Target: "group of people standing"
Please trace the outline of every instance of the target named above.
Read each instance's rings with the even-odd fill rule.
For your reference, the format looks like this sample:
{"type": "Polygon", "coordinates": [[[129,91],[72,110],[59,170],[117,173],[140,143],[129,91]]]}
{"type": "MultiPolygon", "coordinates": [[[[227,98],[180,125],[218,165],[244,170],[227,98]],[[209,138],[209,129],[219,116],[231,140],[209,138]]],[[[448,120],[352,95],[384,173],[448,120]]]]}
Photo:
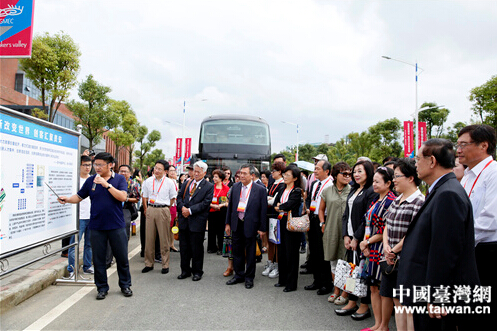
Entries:
{"type": "MultiPolygon", "coordinates": [[[[85,180],[76,196],[58,198],[61,203],[78,203],[90,196],[91,202],[90,213],[80,217],[91,233],[97,299],[104,299],[108,290],[105,253],[109,244],[116,259],[120,286],[125,297],[132,295],[127,252],[127,232],[122,207],[135,203],[141,198],[145,223],[144,273],[153,270],[156,257],[156,234],[158,234],[163,275],[169,272],[169,253],[174,247],[171,230],[177,216],[181,261],[181,272],[177,279],[202,280],[205,232],[208,226],[207,252],[228,257],[228,267],[223,276],[233,276],[225,285],[244,283],[247,289],[253,288],[256,269],[256,251],[267,252],[267,261],[262,274],[278,280],[274,285],[288,292],[297,290],[302,233],[287,230],[288,218],[309,214],[310,226],[305,236],[309,245],[305,264],[301,266],[300,274],[313,274],[313,282],[303,288],[321,295],[329,294],[328,301],[337,305],[336,314],[359,320],[371,317],[371,306],[375,322],[368,330],[387,330],[394,307],[425,305],[428,313],[410,313],[396,309],[395,317],[398,330],[465,329],[472,326],[472,316],[448,313],[444,306],[457,305],[468,306],[469,299],[460,293],[460,287],[486,286],[494,295],[495,278],[492,273],[491,261],[497,247],[497,164],[493,157],[496,147],[495,130],[487,125],[472,125],[461,129],[456,146],[444,139],[431,139],[423,143],[415,159],[399,159],[376,166],[367,158],[359,158],[352,167],[343,161],[331,166],[324,154],[315,156],[315,171],[307,178],[295,164],[287,165],[283,155],[277,155],[269,173],[262,174],[251,164],[242,165],[233,177],[229,167],[212,171],[212,182],[206,179],[207,165],[200,160],[191,166],[189,178],[180,183],[176,180],[175,169],[165,161],[157,161],[150,177],[143,181],[140,193],[127,176],[131,168],[124,166],[122,177],[111,171],[114,159],[105,153],[98,154],[93,161],[97,174],[92,176],[82,170],[85,180]],[[334,285],[340,259],[363,268],[362,277],[368,286],[367,295],[360,298],[334,285]],[[280,244],[267,241],[270,218],[279,218],[280,244]],[[415,296],[418,287],[432,287],[423,301],[415,296]],[[453,296],[441,306],[435,294],[445,287],[445,297],[453,296]],[[464,168],[463,178],[454,173],[456,156],[464,168]],[[419,188],[423,180],[428,186],[424,195],[419,188]]],[[[81,169],[91,168],[91,160],[81,158],[81,169]]],[[[91,258],[85,254],[84,271],[89,270],[91,258]]],[[[481,323],[491,321],[488,314],[479,316],[481,323]]],[[[489,300],[491,309],[495,309],[495,300],[489,300]]]]}

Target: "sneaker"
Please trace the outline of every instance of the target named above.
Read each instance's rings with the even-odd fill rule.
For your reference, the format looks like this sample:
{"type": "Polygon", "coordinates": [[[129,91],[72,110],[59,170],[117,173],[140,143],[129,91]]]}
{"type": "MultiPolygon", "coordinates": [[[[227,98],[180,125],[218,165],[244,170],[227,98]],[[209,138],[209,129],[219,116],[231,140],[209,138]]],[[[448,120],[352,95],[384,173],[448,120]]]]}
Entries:
{"type": "Polygon", "coordinates": [[[334,304],[337,305],[343,305],[347,304],[349,300],[347,296],[347,298],[345,298],[341,296],[339,296],[339,297],[335,299],[334,304]]]}
{"type": "Polygon", "coordinates": [[[162,259],[160,258],[156,258],[154,259],[155,263],[162,263],[162,259]]]}
{"type": "Polygon", "coordinates": [[[92,265],[91,267],[83,271],[84,274],[94,274],[94,269],[92,265]]]}
{"type": "Polygon", "coordinates": [[[68,277],[62,277],[65,279],[71,279],[71,280],[75,278],[74,270],[73,272],[69,272],[69,273],[68,277]]]}
{"type": "Polygon", "coordinates": [[[270,272],[271,272],[273,267],[273,263],[271,261],[267,261],[267,263],[263,272],[262,273],[263,276],[268,276],[270,272]]]}
{"type": "Polygon", "coordinates": [[[268,278],[275,278],[279,276],[278,263],[274,263],[273,265],[273,269],[271,271],[268,276],[270,277],[268,278]]]}

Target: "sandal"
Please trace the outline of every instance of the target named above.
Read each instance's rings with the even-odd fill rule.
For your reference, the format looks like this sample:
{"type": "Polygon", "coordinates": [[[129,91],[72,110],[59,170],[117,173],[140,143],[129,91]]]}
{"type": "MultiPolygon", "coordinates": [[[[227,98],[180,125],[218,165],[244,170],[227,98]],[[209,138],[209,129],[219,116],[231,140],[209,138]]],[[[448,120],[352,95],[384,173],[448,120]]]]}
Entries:
{"type": "Polygon", "coordinates": [[[333,303],[334,303],[337,298],[337,295],[333,294],[331,294],[328,298],[328,302],[333,303]]]}
{"type": "Polygon", "coordinates": [[[334,303],[336,304],[334,305],[344,305],[348,303],[349,299],[347,298],[345,298],[341,296],[339,296],[339,297],[335,299],[334,303]]]}

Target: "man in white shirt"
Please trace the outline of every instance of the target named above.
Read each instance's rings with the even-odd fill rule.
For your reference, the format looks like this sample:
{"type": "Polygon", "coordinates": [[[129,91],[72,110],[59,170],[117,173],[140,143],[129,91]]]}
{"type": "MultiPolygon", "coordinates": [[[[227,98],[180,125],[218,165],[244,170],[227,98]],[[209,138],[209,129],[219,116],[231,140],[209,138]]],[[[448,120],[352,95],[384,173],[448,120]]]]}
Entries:
{"type": "Polygon", "coordinates": [[[319,212],[319,207],[323,190],[334,184],[331,175],[331,165],[327,160],[322,160],[316,163],[314,173],[317,180],[312,184],[308,195],[306,201],[309,210],[310,226],[308,238],[310,253],[308,264],[310,264],[314,276],[314,280],[312,284],[304,287],[305,290],[318,290],[317,295],[324,295],[330,293],[333,289],[333,284],[331,274],[331,267],[330,262],[324,260],[323,237],[320,221],[318,216],[319,212]]]}
{"type": "Polygon", "coordinates": [[[159,235],[161,255],[162,259],[162,268],[161,273],[166,275],[169,271],[169,261],[170,247],[168,231],[171,231],[170,226],[171,217],[169,208],[174,202],[176,198],[176,189],[172,180],[166,176],[170,164],[162,159],[155,162],[154,175],[148,178],[143,184],[142,195],[144,212],[146,217],[145,254],[145,266],[142,270],[142,274],[153,270],[154,266],[156,229],[159,235]]]}
{"type": "MultiPolygon", "coordinates": [[[[491,313],[497,312],[496,298],[497,278],[494,274],[492,261],[497,253],[497,163],[492,157],[496,150],[496,134],[494,129],[487,125],[471,125],[461,129],[458,135],[457,150],[460,163],[467,166],[464,172],[464,176],[460,181],[470,199],[473,209],[476,248],[475,249],[476,261],[479,275],[482,286],[492,286],[491,313]]],[[[481,316],[485,318],[490,317],[489,313],[481,316]]]]}
{"type": "MultiPolygon", "coordinates": [[[[83,262],[83,273],[88,274],[93,274],[94,270],[92,266],[92,253],[90,239],[90,230],[87,228],[90,221],[90,212],[91,202],[89,198],[81,201],[79,205],[79,233],[78,240],[80,244],[84,236],[85,237],[84,241],[83,262]]],[[[80,190],[89,175],[92,168],[92,159],[88,156],[82,154],[80,164],[80,190]]],[[[67,267],[70,277],[72,277],[74,273],[75,257],[75,248],[74,246],[68,249],[68,267],[67,267]]],[[[73,235],[70,240],[71,245],[75,241],[75,237],[73,235]]]]}

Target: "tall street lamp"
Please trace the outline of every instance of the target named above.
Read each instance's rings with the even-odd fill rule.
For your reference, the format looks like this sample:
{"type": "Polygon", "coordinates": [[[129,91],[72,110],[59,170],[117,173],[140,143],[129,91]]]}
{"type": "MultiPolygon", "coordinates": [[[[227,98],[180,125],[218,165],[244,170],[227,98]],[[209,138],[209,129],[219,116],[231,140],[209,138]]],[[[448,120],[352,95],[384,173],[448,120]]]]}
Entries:
{"type": "Polygon", "coordinates": [[[297,136],[296,153],[295,159],[296,163],[298,161],[299,151],[299,125],[294,123],[283,121],[282,122],[282,123],[289,124],[295,126],[296,126],[297,132],[297,136]]]}
{"type": "MultiPolygon", "coordinates": [[[[415,124],[415,132],[417,132],[418,128],[418,77],[421,73],[424,70],[418,66],[417,62],[413,64],[414,63],[410,63],[403,60],[396,59],[386,56],[382,56],[382,58],[399,62],[406,64],[415,68],[415,124]],[[418,74],[418,70],[420,70],[419,72],[418,74]]],[[[418,143],[418,139],[416,139],[415,144],[415,155],[418,155],[418,150],[419,148],[418,143]]]]}

